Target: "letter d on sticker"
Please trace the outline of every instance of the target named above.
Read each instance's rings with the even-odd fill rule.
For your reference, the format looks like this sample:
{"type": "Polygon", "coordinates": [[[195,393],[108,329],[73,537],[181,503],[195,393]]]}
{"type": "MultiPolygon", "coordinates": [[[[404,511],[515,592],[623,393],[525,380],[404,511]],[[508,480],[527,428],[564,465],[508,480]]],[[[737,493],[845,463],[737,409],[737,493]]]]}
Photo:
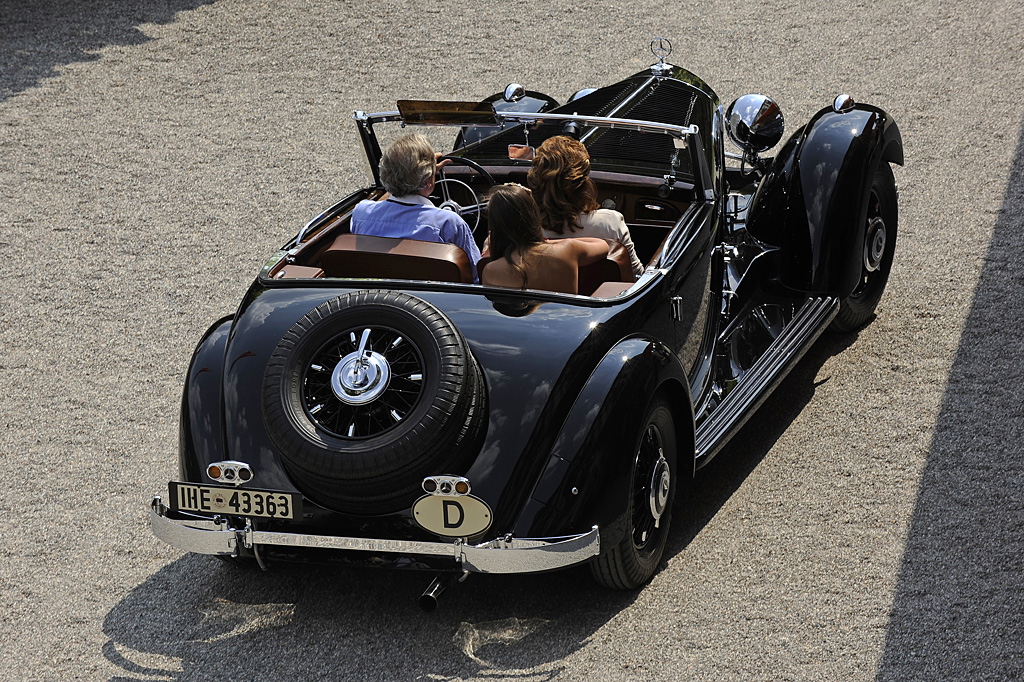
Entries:
{"type": "Polygon", "coordinates": [[[465,517],[465,512],[463,508],[457,501],[451,500],[443,500],[443,519],[445,528],[456,529],[461,526],[465,517]],[[457,519],[452,522],[452,514],[457,512],[457,519]]]}
{"type": "Polygon", "coordinates": [[[483,532],[489,528],[492,522],[493,516],[489,507],[483,500],[469,495],[454,497],[439,495],[427,495],[417,500],[412,509],[414,519],[423,528],[438,535],[449,537],[470,537],[483,532]]]}

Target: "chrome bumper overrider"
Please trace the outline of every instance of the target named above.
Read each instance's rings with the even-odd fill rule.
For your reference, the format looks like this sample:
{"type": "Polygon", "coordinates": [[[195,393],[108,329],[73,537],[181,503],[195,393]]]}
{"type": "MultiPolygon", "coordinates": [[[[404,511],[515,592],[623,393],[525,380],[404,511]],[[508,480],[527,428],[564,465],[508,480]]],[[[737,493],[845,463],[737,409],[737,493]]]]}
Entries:
{"type": "Polygon", "coordinates": [[[532,539],[500,538],[477,545],[470,545],[458,540],[450,542],[431,542],[358,538],[259,531],[246,524],[246,528],[232,528],[227,520],[174,519],[167,517],[168,509],[157,495],[151,504],[150,519],[154,534],[167,544],[186,551],[216,555],[236,555],[240,546],[250,549],[255,545],[336,549],[378,553],[382,552],[452,558],[463,570],[481,573],[526,573],[550,570],[581,563],[597,555],[600,547],[598,526],[594,526],[589,532],[574,536],[532,539]]]}

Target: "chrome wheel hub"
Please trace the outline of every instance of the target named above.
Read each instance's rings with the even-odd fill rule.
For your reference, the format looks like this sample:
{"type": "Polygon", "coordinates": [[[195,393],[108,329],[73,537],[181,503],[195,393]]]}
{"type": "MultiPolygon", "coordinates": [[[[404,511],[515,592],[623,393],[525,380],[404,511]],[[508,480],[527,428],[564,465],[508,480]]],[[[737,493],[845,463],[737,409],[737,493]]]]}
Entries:
{"type": "Polygon", "coordinates": [[[372,438],[404,422],[419,400],[424,389],[424,363],[415,344],[396,330],[380,326],[349,329],[329,340],[310,358],[302,380],[301,401],[307,415],[314,425],[335,437],[351,439],[372,438]]]}
{"type": "Polygon", "coordinates": [[[650,511],[655,521],[655,529],[659,526],[660,520],[666,509],[670,495],[671,473],[667,460],[659,448],[659,458],[652,471],[649,488],[649,505],[650,511]]]}
{"type": "Polygon", "coordinates": [[[881,217],[874,217],[869,222],[867,228],[864,245],[864,267],[867,272],[874,272],[878,270],[881,264],[885,250],[887,237],[885,223],[881,217]]]}
{"type": "Polygon", "coordinates": [[[370,351],[362,354],[353,353],[343,358],[332,373],[331,388],[338,399],[349,405],[364,405],[376,399],[387,389],[391,373],[387,360],[381,354],[370,351]]]}

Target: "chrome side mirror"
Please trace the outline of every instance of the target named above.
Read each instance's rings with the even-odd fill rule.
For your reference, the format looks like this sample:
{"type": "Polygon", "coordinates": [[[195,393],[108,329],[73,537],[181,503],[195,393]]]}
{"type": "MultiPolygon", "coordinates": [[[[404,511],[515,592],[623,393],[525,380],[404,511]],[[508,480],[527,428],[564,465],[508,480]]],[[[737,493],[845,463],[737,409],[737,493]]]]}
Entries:
{"type": "Polygon", "coordinates": [[[727,131],[730,138],[744,152],[745,160],[753,165],[760,165],[756,155],[775,146],[782,137],[784,130],[784,118],[778,106],[770,97],[758,94],[749,94],[736,99],[729,107],[725,114],[727,131]]]}
{"type": "Polygon", "coordinates": [[[523,85],[516,83],[511,83],[506,86],[503,95],[504,102],[515,102],[525,97],[526,92],[523,85]]]}

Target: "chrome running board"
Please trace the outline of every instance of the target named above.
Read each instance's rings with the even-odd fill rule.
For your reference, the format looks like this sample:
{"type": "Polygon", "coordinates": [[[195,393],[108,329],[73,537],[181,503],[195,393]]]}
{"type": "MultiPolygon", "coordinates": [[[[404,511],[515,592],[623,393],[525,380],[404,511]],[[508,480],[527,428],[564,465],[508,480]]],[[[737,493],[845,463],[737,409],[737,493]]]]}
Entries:
{"type": "Polygon", "coordinates": [[[779,336],[743,376],[738,385],[726,395],[723,401],[706,420],[697,427],[696,438],[696,456],[699,467],[717,453],[742,426],[750,415],[758,408],[812,345],[839,311],[839,301],[834,297],[814,297],[807,300],[779,336]]]}

